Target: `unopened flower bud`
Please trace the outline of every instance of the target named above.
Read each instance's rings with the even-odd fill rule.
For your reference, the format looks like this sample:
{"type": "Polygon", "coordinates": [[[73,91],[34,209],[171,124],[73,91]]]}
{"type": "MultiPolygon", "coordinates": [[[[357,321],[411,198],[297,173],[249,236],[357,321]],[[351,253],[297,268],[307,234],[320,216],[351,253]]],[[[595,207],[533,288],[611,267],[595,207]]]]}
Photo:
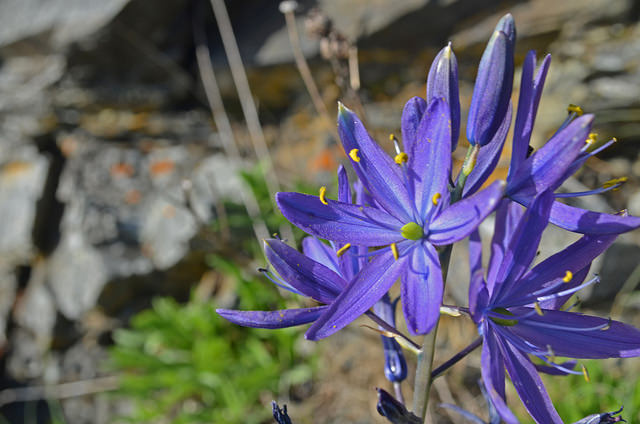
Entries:
{"type": "Polygon", "coordinates": [[[514,62],[515,26],[511,15],[507,14],[498,23],[481,59],[470,108],[467,129],[467,138],[472,145],[478,145],[482,146],[490,142],[502,123],[509,106],[513,83],[514,62]]]}
{"type": "Polygon", "coordinates": [[[429,104],[434,98],[444,99],[449,106],[450,110],[451,138],[452,136],[451,150],[454,151],[457,146],[460,129],[460,107],[458,83],[458,70],[456,58],[450,43],[440,51],[434,60],[429,71],[426,89],[426,99],[429,104]]]}

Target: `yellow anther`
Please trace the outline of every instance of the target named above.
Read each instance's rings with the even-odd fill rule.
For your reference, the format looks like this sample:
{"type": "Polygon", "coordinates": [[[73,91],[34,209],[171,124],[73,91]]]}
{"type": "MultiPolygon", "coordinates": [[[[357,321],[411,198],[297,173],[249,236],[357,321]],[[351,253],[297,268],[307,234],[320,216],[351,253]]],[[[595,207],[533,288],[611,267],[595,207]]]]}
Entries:
{"type": "Polygon", "coordinates": [[[598,134],[596,133],[589,133],[588,137],[586,141],[587,144],[592,144],[596,142],[598,134]]]}
{"type": "Polygon", "coordinates": [[[582,364],[581,363],[582,373],[584,378],[586,382],[590,382],[590,377],[587,368],[582,364]]]}
{"type": "Polygon", "coordinates": [[[440,198],[442,197],[440,193],[435,193],[432,197],[432,204],[435,206],[437,206],[438,203],[440,198]]]}
{"type": "Polygon", "coordinates": [[[609,180],[604,183],[602,187],[604,188],[608,188],[625,183],[628,179],[627,177],[619,177],[621,178],[616,178],[609,180]]]}
{"type": "Polygon", "coordinates": [[[567,106],[567,111],[570,113],[575,113],[579,116],[582,116],[584,112],[583,110],[580,106],[573,104],[569,104],[568,108],[567,106]]]}
{"type": "Polygon", "coordinates": [[[338,257],[340,257],[351,247],[351,243],[347,243],[339,249],[336,253],[338,257]]]}
{"type": "Polygon", "coordinates": [[[399,254],[396,243],[391,243],[390,246],[391,249],[395,260],[398,260],[399,258],[399,254]]]}
{"type": "Polygon", "coordinates": [[[360,158],[358,155],[359,149],[355,148],[349,152],[349,155],[352,160],[356,162],[360,162],[360,158]]]}
{"type": "Polygon", "coordinates": [[[319,198],[322,204],[323,203],[324,205],[328,205],[328,203],[325,197],[326,195],[326,188],[327,187],[323,186],[319,189],[319,198]]]}
{"type": "Polygon", "coordinates": [[[541,316],[545,315],[544,314],[539,303],[536,301],[534,304],[534,308],[537,314],[541,316]]]}
{"type": "Polygon", "coordinates": [[[408,155],[404,152],[400,152],[400,153],[396,155],[394,159],[397,164],[400,165],[407,162],[408,160],[408,155]]]}
{"type": "Polygon", "coordinates": [[[389,140],[392,142],[394,142],[396,139],[395,135],[392,132],[389,136],[389,140]]]}
{"type": "Polygon", "coordinates": [[[562,279],[563,282],[568,283],[572,280],[573,276],[573,274],[571,271],[567,270],[564,277],[562,279]]]}

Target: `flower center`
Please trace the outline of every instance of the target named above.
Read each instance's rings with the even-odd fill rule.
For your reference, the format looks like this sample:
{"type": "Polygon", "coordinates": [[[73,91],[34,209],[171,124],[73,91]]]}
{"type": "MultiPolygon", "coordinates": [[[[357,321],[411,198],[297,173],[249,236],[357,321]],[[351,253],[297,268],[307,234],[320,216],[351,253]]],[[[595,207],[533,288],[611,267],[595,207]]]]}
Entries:
{"type": "Polygon", "coordinates": [[[410,222],[401,227],[401,234],[405,239],[414,240],[419,240],[423,237],[424,233],[423,228],[415,222],[410,222]]]}
{"type": "MultiPolygon", "coordinates": [[[[494,322],[500,325],[507,326],[513,326],[517,324],[519,320],[515,319],[509,319],[494,317],[496,316],[491,316],[490,319],[494,322]]],[[[501,307],[492,309],[492,311],[502,315],[512,316],[516,316],[505,308],[499,308],[501,307]]]]}

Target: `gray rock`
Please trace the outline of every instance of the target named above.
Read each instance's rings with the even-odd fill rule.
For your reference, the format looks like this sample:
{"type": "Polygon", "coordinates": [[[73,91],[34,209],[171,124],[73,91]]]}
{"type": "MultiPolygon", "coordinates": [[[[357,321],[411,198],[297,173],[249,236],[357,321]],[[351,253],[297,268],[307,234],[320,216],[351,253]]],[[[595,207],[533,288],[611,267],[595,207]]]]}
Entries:
{"type": "Polygon", "coordinates": [[[71,42],[80,40],[108,23],[130,0],[112,0],[107,2],[99,0],[2,0],[0,4],[0,46],[5,46],[25,39],[38,37],[40,42],[50,43],[51,47],[58,48],[71,42]]]}
{"type": "Polygon", "coordinates": [[[4,346],[7,340],[6,333],[7,322],[15,299],[16,293],[17,283],[15,274],[11,271],[0,266],[0,346],[4,346]]]}
{"type": "Polygon", "coordinates": [[[7,373],[19,381],[24,381],[40,377],[44,374],[48,367],[47,361],[45,360],[45,356],[48,346],[44,345],[36,340],[34,336],[27,331],[19,328],[13,332],[10,342],[13,348],[7,360],[7,373]]]}
{"type": "Polygon", "coordinates": [[[144,216],[141,220],[141,230],[140,235],[143,249],[145,254],[150,257],[155,267],[159,269],[166,269],[178,262],[187,252],[189,245],[189,240],[196,234],[197,228],[196,221],[191,212],[181,205],[168,200],[165,195],[157,195],[149,200],[143,212],[144,216]]]}
{"type": "Polygon", "coordinates": [[[17,324],[23,328],[29,330],[33,335],[37,343],[47,348],[52,339],[52,332],[56,322],[56,306],[54,298],[45,282],[46,270],[46,262],[42,260],[37,262],[32,270],[30,279],[24,293],[20,298],[14,311],[14,318],[17,324]]]}
{"type": "Polygon", "coordinates": [[[55,297],[57,308],[65,317],[71,320],[79,319],[83,314],[94,306],[107,279],[107,274],[102,257],[97,249],[87,243],[82,233],[75,231],[68,231],[64,235],[59,245],[50,259],[48,265],[48,282],[55,297]]]}
{"type": "Polygon", "coordinates": [[[14,263],[25,263],[31,255],[33,249],[32,238],[32,231],[36,214],[36,201],[40,198],[45,181],[48,167],[48,160],[44,157],[39,155],[34,147],[24,146],[0,155],[2,166],[0,170],[0,235],[0,253],[3,257],[5,262],[14,263]]]}

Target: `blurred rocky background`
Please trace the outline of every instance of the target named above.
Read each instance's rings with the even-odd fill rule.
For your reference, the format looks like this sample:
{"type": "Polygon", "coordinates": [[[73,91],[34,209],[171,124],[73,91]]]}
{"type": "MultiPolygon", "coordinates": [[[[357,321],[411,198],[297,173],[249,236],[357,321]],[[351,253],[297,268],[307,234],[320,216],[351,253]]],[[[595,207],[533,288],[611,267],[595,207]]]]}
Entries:
{"type": "MultiPolygon", "coordinates": [[[[609,212],[627,208],[640,215],[640,3],[632,0],[533,0],[529,1],[419,0],[300,0],[295,14],[300,46],[319,89],[319,99],[330,117],[315,109],[296,67],[288,29],[278,1],[250,0],[227,2],[228,13],[248,76],[251,99],[238,97],[220,31],[208,0],[0,0],[0,366],[0,389],[48,385],[93,379],[109,390],[114,383],[102,380],[100,364],[114,328],[125,326],[132,315],[148,306],[153,295],[170,295],[182,300],[212,272],[203,259],[208,252],[234,252],[245,259],[248,254],[231,249],[234,239],[212,230],[210,223],[224,218],[223,200],[239,202],[246,187],[237,175],[264,159],[253,147],[257,135],[245,125],[243,100],[256,102],[262,136],[271,154],[277,183],[286,188],[302,180],[311,185],[333,184],[335,168],[343,159],[332,124],[338,98],[362,112],[371,131],[384,140],[389,132],[397,132],[403,103],[412,95],[423,95],[427,68],[438,50],[450,40],[459,61],[463,110],[469,104],[477,63],[495,23],[507,11],[514,15],[518,28],[517,64],[529,49],[554,55],[534,134],[538,145],[563,121],[570,102],[597,114],[596,127],[601,141],[615,136],[620,141],[589,163],[567,189],[598,186],[611,178],[629,176],[629,182],[618,191],[586,200],[590,208],[609,212]],[[195,48],[207,46],[238,154],[229,155],[229,133],[213,121],[195,48]]],[[[315,422],[371,422],[374,384],[385,385],[377,376],[361,375],[361,347],[343,347],[329,375],[317,381],[314,400],[291,415],[321,414],[315,422]],[[328,382],[358,382],[351,396],[340,397],[328,382]]],[[[628,278],[638,264],[640,234],[628,234],[609,251],[600,272],[607,284],[597,287],[586,303],[611,306],[612,294],[627,280],[627,295],[638,282],[628,278]]],[[[110,422],[113,412],[102,397],[85,396],[61,401],[68,423],[110,422]]],[[[0,395],[1,411],[12,422],[23,422],[21,406],[0,395]]],[[[551,231],[545,247],[550,251],[571,241],[551,231]]],[[[625,295],[625,307],[638,317],[640,298],[625,295]]],[[[463,284],[450,289],[449,295],[464,302],[465,288],[463,284]]],[[[342,337],[327,343],[342,347],[342,337]]],[[[437,391],[445,402],[448,388],[437,391]]],[[[377,338],[366,334],[364,344],[377,338]]],[[[457,277],[464,281],[464,266],[457,277]]]]}

